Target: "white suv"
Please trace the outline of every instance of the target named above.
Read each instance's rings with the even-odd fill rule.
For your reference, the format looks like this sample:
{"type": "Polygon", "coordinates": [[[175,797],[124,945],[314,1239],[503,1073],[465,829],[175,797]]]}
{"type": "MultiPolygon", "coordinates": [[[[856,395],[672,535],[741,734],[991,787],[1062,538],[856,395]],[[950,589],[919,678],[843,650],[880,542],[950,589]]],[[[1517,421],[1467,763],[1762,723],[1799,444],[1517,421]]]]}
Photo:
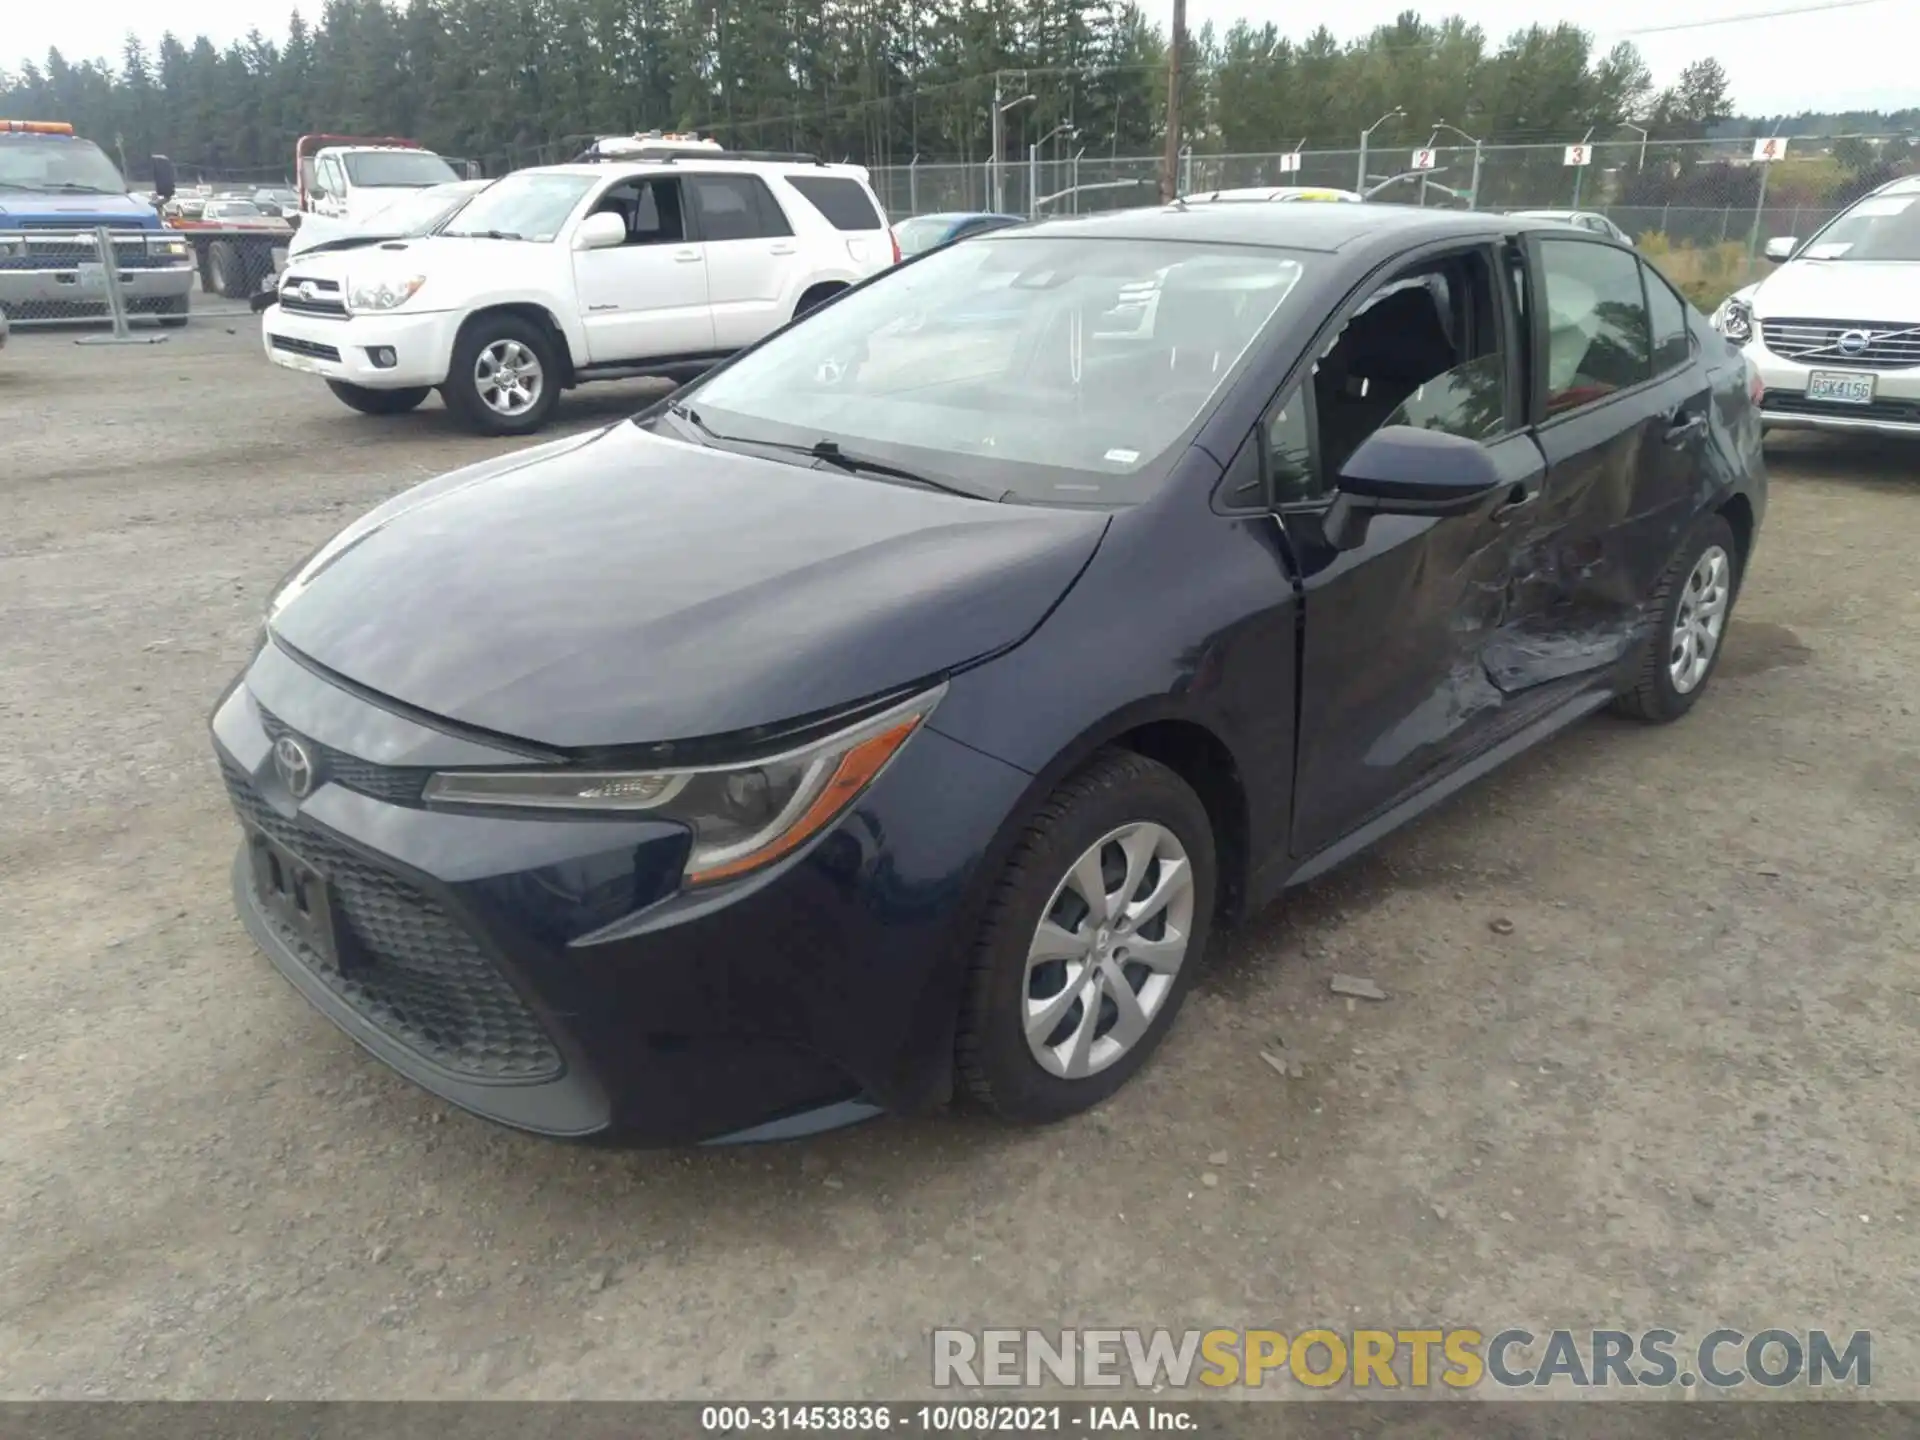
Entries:
{"type": "Polygon", "coordinates": [[[561,389],[598,378],[695,375],[898,259],[892,236],[864,169],[790,157],[731,154],[706,145],[656,148],[644,155],[528,169],[507,175],[476,196],[434,234],[291,261],[276,303],[263,313],[263,346],[273,363],[324,377],[342,402],[366,414],[397,414],[413,409],[437,386],[451,411],[475,431],[491,434],[529,434],[548,420],[561,389]]]}
{"type": "Polygon", "coordinates": [[[1716,328],[1743,347],[1765,385],[1761,419],[1767,429],[1806,429],[1920,436],[1920,175],[1888,182],[1841,214],[1803,243],[1788,237],[1768,242],[1767,255],[1788,262],[1764,280],[1729,296],[1712,318],[1716,328]]]}

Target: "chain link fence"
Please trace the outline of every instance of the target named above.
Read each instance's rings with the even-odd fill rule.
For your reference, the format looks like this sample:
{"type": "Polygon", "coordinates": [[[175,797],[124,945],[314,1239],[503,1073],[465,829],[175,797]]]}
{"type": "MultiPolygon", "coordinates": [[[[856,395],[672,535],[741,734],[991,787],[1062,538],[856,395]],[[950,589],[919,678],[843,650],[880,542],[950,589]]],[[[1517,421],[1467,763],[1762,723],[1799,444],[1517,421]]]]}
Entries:
{"type": "Polygon", "coordinates": [[[184,326],[194,319],[231,321],[251,315],[251,296],[285,263],[285,236],[209,226],[186,230],[129,223],[76,229],[49,224],[0,230],[0,306],[12,326],[23,330],[66,327],[93,339],[155,333],[184,326]]]}
{"type": "MultiPolygon", "coordinates": [[[[1699,302],[1712,302],[1758,273],[1766,240],[1786,236],[1805,238],[1874,186],[1897,174],[1920,170],[1920,146],[1902,136],[1792,137],[1774,161],[1755,160],[1755,141],[1642,141],[1508,145],[1456,143],[1426,149],[1377,142],[1362,149],[1226,154],[1182,153],[1178,189],[1189,196],[1225,189],[1287,185],[1358,191],[1372,200],[1448,208],[1588,211],[1605,216],[1627,233],[1699,302]]],[[[1089,156],[1050,146],[1004,162],[926,163],[874,168],[873,182],[889,214],[897,218],[946,211],[998,211],[1028,216],[1085,213],[1157,203],[1161,163],[1156,156],[1089,156]]]]}

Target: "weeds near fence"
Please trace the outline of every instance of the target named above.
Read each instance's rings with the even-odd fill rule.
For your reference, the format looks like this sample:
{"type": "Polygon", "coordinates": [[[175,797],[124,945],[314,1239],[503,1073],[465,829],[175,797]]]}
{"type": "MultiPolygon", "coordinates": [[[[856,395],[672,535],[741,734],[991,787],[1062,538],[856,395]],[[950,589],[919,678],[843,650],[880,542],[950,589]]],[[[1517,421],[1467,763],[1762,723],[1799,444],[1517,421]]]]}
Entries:
{"type": "Polygon", "coordinates": [[[1765,262],[1750,262],[1744,243],[1729,241],[1704,246],[1686,242],[1674,246],[1665,232],[1651,231],[1640,234],[1635,245],[1697,308],[1710,315],[1728,295],[1764,273],[1765,262]]]}

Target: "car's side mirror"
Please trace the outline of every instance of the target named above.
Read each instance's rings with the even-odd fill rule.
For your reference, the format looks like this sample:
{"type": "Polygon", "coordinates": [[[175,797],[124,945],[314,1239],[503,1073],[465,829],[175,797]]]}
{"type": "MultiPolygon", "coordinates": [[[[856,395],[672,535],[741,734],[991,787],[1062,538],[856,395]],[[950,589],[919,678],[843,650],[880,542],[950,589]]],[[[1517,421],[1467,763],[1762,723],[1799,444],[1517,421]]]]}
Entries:
{"type": "Polygon", "coordinates": [[[1391,424],[1371,434],[1349,457],[1336,479],[1334,498],[1323,518],[1321,527],[1330,546],[1340,550],[1355,548],[1364,541],[1370,518],[1376,514],[1440,517],[1469,513],[1507,482],[1489,450],[1474,440],[1445,432],[1391,424]]]}
{"type": "Polygon", "coordinates": [[[1791,258],[1798,243],[1796,237],[1775,237],[1766,242],[1764,253],[1767,259],[1777,261],[1785,261],[1791,258]]]}
{"type": "Polygon", "coordinates": [[[581,223],[576,233],[574,244],[576,249],[587,250],[614,248],[625,244],[628,233],[625,220],[617,213],[601,212],[589,216],[581,223]]]}
{"type": "Polygon", "coordinates": [[[153,193],[163,204],[175,195],[177,187],[177,181],[170,157],[155,155],[149,158],[153,180],[153,193]]]}

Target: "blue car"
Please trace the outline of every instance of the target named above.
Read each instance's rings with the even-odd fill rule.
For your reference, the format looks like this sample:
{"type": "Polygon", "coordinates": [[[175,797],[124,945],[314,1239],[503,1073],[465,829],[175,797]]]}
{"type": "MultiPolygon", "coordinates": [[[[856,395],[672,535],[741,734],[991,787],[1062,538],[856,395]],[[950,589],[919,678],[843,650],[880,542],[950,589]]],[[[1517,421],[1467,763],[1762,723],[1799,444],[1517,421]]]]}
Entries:
{"type": "Polygon", "coordinates": [[[899,222],[892,229],[903,259],[912,257],[968,237],[1024,223],[1025,217],[987,212],[957,212],[922,215],[899,222]]]}
{"type": "Polygon", "coordinates": [[[212,739],[242,831],[232,879],[240,916],[267,957],[309,1001],[373,1054],[457,1106],[536,1133],[657,1143],[762,1140],[960,1098],[1016,1123],[1056,1120],[1106,1099],[1140,1068],[1172,1025],[1215,930],[1326,871],[1456,790],[1606,705],[1650,723],[1687,716],[1712,680],[1766,505],[1755,378],[1746,360],[1627,246],[1550,223],[1388,206],[1216,204],[1051,221],[944,248],[856,287],[628,421],[484,461],[395,496],[325,543],[272,597],[258,651],[212,714],[212,739]],[[1152,295],[1138,327],[1102,331],[1121,295],[1152,295]],[[964,324],[991,295],[1019,308],[1018,326],[964,324]]]}

